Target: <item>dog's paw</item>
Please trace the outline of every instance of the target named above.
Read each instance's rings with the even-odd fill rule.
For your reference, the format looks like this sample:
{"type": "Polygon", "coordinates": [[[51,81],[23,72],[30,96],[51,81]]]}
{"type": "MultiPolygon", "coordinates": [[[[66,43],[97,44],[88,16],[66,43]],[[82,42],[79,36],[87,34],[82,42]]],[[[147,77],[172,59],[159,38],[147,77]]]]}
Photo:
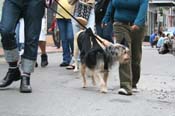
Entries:
{"type": "Polygon", "coordinates": [[[86,88],[87,86],[88,85],[84,84],[83,83],[82,88],[86,88]]]}
{"type": "Polygon", "coordinates": [[[101,88],[100,91],[102,93],[107,93],[108,92],[107,88],[101,88]]]}
{"type": "Polygon", "coordinates": [[[78,68],[76,68],[72,71],[77,72],[79,71],[78,68]]]}

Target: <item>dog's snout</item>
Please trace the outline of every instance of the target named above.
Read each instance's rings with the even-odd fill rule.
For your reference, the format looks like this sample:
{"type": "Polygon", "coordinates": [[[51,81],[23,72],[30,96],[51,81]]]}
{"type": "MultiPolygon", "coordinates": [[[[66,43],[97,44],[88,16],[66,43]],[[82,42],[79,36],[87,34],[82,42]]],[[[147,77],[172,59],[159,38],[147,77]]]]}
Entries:
{"type": "Polygon", "coordinates": [[[127,54],[124,54],[124,59],[129,60],[130,58],[129,54],[125,53],[127,54]]]}
{"type": "Polygon", "coordinates": [[[127,51],[124,55],[123,53],[123,63],[125,63],[129,62],[130,58],[130,56],[128,52],[127,51]]]}

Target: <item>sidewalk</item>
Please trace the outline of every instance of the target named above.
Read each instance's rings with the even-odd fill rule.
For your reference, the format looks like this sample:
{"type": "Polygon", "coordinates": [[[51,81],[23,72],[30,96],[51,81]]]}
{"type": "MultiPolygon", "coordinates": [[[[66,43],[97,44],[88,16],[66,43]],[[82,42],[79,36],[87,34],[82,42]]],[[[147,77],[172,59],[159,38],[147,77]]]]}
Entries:
{"type": "MultiPolygon", "coordinates": [[[[56,52],[61,52],[62,50],[62,48],[58,49],[54,46],[54,43],[51,35],[48,35],[46,40],[47,42],[47,44],[46,49],[47,53],[56,52]]],[[[3,56],[4,53],[2,48],[0,48],[0,57],[3,56]]],[[[143,42],[143,46],[149,46],[150,45],[149,42],[143,42]]],[[[38,49],[39,54],[40,53],[40,49],[38,49]]]]}

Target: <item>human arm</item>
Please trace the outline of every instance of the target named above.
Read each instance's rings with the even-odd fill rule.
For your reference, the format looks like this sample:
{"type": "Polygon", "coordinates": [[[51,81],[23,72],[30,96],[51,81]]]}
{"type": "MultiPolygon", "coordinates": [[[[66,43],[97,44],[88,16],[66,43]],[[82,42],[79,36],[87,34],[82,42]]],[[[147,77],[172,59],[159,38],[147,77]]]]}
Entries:
{"type": "Polygon", "coordinates": [[[55,29],[56,25],[56,18],[54,16],[54,18],[49,29],[48,28],[48,32],[51,32],[55,29]]]}
{"type": "Polygon", "coordinates": [[[105,15],[102,20],[102,27],[106,25],[107,25],[107,23],[111,21],[111,16],[113,15],[112,12],[113,11],[112,0],[110,0],[110,1],[107,8],[105,15]]]}
{"type": "Polygon", "coordinates": [[[148,7],[148,0],[140,0],[140,6],[139,11],[136,18],[134,22],[134,25],[140,26],[144,25],[144,24],[146,20],[147,11],[148,7]]]}

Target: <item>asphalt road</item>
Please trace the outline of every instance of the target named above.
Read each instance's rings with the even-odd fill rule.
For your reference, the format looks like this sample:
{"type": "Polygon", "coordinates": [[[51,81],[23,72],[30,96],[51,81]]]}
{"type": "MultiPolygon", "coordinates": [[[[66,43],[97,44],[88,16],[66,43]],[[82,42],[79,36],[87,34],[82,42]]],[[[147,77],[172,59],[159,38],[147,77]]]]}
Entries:
{"type": "MultiPolygon", "coordinates": [[[[159,55],[155,48],[151,48],[148,46],[143,48],[143,52],[142,67],[141,79],[138,86],[140,92],[135,93],[131,96],[123,96],[118,94],[117,91],[119,88],[118,65],[114,66],[110,72],[110,76],[108,84],[108,93],[104,94],[100,93],[98,87],[93,87],[89,78],[88,81],[88,88],[85,89],[81,88],[81,79],[79,73],[75,73],[71,70],[67,70],[58,66],[61,62],[62,53],[49,53],[49,65],[45,68],[37,67],[31,78],[31,82],[33,90],[32,94],[23,94],[19,92],[19,86],[20,82],[16,82],[6,89],[0,90],[0,116],[175,116],[175,61],[175,57],[169,54],[165,55],[159,55]]],[[[5,74],[7,67],[3,58],[0,58],[0,79],[2,79],[5,74]]],[[[38,62],[40,62],[40,57],[38,57],[38,62]]]]}

